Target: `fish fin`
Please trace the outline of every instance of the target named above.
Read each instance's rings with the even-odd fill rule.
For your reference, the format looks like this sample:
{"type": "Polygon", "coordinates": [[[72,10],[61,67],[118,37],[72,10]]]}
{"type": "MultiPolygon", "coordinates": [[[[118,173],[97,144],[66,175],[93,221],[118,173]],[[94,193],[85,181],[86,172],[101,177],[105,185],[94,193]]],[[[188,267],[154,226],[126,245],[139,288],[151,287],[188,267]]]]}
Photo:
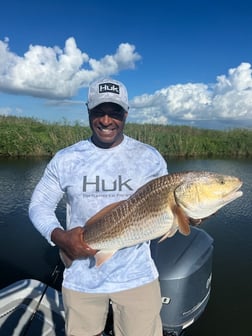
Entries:
{"type": "Polygon", "coordinates": [[[181,207],[180,208],[177,204],[173,209],[173,213],[176,218],[176,221],[178,226],[179,232],[183,234],[184,235],[189,235],[190,233],[190,219],[185,214],[181,207]]]}
{"type": "Polygon", "coordinates": [[[116,207],[121,203],[125,201],[120,201],[118,202],[117,202],[110,204],[102,209],[89,219],[85,224],[85,226],[90,225],[91,225],[95,222],[99,220],[105,216],[105,214],[112,210],[116,207]]]}
{"type": "Polygon", "coordinates": [[[72,259],[68,257],[66,253],[63,250],[59,250],[59,253],[61,260],[66,268],[69,268],[71,265],[73,261],[72,259]]]}
{"type": "Polygon", "coordinates": [[[184,235],[189,235],[190,233],[190,220],[185,214],[181,208],[177,205],[175,205],[172,210],[174,217],[174,221],[172,226],[170,230],[163,236],[161,238],[158,242],[159,243],[163,241],[168,238],[172,237],[177,231],[177,230],[184,235]]]}
{"type": "Polygon", "coordinates": [[[164,235],[163,235],[159,241],[157,242],[159,243],[163,241],[168,238],[172,237],[177,231],[178,229],[177,225],[173,225],[171,229],[164,235]]]}
{"type": "Polygon", "coordinates": [[[94,257],[96,262],[95,265],[98,267],[102,265],[102,264],[108,260],[115,254],[116,250],[101,250],[97,252],[94,257]]]}

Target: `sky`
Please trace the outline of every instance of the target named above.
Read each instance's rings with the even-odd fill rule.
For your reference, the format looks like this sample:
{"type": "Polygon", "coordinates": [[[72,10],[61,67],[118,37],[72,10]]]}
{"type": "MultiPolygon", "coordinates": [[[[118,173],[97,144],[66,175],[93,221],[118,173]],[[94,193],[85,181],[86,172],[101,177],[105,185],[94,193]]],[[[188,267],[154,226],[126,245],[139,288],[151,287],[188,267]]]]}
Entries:
{"type": "Polygon", "coordinates": [[[128,89],[130,109],[127,122],[172,125],[185,125],[202,128],[229,129],[240,127],[252,128],[252,2],[243,0],[129,0],[125,1],[113,0],[32,0],[9,0],[1,3],[0,22],[0,115],[26,117],[30,117],[49,122],[88,124],[86,105],[88,85],[98,78],[110,77],[123,82],[128,89]]]}

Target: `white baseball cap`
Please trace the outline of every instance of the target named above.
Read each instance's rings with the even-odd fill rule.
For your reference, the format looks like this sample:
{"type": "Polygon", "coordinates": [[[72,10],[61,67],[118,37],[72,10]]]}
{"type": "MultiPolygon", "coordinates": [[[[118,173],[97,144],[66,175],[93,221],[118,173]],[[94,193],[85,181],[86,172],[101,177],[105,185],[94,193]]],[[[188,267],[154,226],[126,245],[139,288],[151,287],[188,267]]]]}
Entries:
{"type": "Polygon", "coordinates": [[[88,93],[88,97],[87,106],[89,110],[90,110],[102,103],[115,103],[119,105],[127,112],[129,108],[128,101],[128,95],[126,87],[121,82],[108,78],[104,79],[95,81],[90,85],[88,93]]]}

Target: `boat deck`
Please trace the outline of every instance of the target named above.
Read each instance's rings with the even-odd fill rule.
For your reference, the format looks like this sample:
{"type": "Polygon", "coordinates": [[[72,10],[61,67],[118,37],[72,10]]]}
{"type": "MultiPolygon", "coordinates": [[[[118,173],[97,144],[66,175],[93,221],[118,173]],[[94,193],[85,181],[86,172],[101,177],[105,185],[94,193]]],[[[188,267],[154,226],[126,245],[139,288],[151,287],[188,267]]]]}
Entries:
{"type": "Polygon", "coordinates": [[[21,280],[1,290],[0,291],[0,336],[33,336],[37,335],[46,336],[64,336],[64,313],[61,295],[62,294],[57,291],[36,280],[21,280]]]}

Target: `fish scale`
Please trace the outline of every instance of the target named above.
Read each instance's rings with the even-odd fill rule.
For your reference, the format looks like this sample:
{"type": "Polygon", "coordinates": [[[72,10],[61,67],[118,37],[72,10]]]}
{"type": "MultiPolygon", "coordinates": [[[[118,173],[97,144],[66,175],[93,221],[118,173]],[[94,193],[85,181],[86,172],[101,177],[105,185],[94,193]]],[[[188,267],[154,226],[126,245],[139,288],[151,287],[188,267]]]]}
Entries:
{"type": "MultiPolygon", "coordinates": [[[[156,238],[164,234],[172,227],[173,221],[173,213],[167,205],[167,196],[168,196],[166,184],[168,182],[165,177],[150,182],[147,187],[139,190],[127,200],[120,203],[113,209],[95,222],[90,224],[87,223],[84,233],[85,242],[94,249],[119,249],[123,247],[134,245],[140,243],[144,240],[148,240],[156,238]]],[[[169,182],[171,179],[168,174],[167,177],[169,176],[169,182]]],[[[173,196],[173,202],[175,201],[173,196]]]]}

